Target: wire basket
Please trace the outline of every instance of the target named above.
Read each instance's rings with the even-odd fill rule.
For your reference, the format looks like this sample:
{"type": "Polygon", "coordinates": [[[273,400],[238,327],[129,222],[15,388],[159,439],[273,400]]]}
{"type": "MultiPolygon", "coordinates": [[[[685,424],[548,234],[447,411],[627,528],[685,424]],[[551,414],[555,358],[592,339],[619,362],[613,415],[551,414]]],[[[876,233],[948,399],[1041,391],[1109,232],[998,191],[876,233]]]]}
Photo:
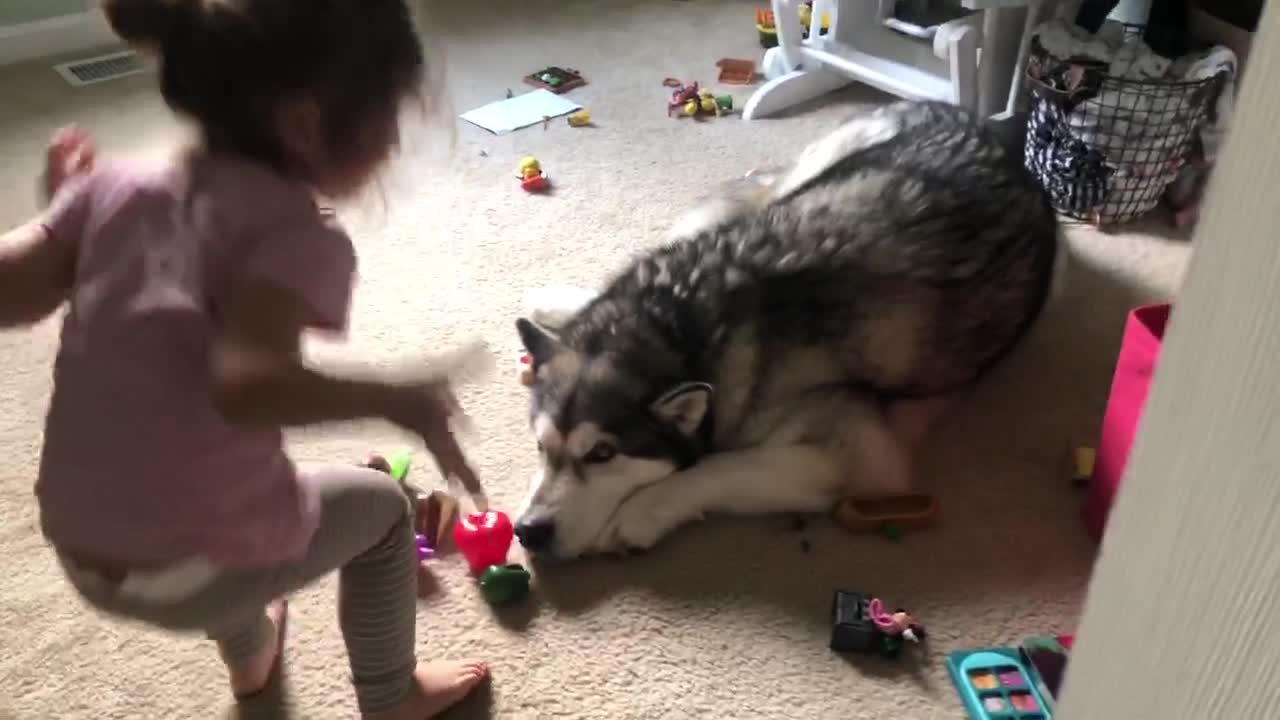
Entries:
{"type": "Polygon", "coordinates": [[[1195,81],[1132,80],[1108,75],[1106,62],[1083,59],[1055,59],[1033,38],[1026,76],[1031,101],[1025,140],[1025,164],[1045,188],[1055,209],[1065,216],[1099,225],[1126,222],[1152,210],[1188,159],[1225,79],[1221,74],[1195,81]]]}

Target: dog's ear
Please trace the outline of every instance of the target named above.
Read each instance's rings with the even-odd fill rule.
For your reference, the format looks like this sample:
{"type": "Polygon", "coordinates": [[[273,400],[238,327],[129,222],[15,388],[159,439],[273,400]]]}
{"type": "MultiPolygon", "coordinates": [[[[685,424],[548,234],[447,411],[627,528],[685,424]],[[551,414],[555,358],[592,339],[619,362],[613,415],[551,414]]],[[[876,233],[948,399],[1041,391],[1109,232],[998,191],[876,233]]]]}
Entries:
{"type": "Polygon", "coordinates": [[[651,404],[651,410],[656,417],[665,422],[672,425],[685,435],[692,436],[701,425],[709,408],[713,389],[710,384],[698,382],[689,382],[678,385],[664,394],[651,404]]]}
{"type": "Polygon", "coordinates": [[[523,345],[530,355],[536,367],[547,362],[562,349],[562,345],[556,337],[538,325],[525,318],[519,318],[516,323],[516,328],[521,339],[523,345]]]}

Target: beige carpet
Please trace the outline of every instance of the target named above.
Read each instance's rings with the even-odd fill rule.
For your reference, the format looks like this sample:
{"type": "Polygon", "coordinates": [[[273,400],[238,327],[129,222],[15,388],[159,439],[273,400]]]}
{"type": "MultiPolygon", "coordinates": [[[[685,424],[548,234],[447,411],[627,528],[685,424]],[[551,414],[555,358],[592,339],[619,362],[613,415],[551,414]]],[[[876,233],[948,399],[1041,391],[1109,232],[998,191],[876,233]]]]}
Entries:
{"type": "MultiPolygon", "coordinates": [[[[420,607],[419,648],[424,657],[478,655],[493,661],[493,686],[453,717],[550,718],[958,718],[962,713],[942,666],[945,651],[1015,641],[1026,634],[1071,631],[1083,598],[1093,550],[1078,520],[1078,495],[1063,479],[1063,455],[1073,438],[1088,437],[1098,422],[1126,308],[1174,291],[1189,253],[1185,240],[1160,238],[1165,226],[1155,219],[1149,233],[1072,231],[1073,267],[1068,291],[1017,354],[942,428],[925,464],[927,480],[943,499],[945,524],[894,544],[876,537],[853,537],[820,520],[798,532],[791,519],[720,520],[681,532],[644,557],[577,564],[539,575],[536,597],[508,615],[491,614],[456,558],[431,563],[442,590],[420,607]],[[841,658],[826,650],[830,595],[837,588],[873,591],[914,610],[931,631],[931,653],[917,662],[841,658]]],[[[570,129],[562,121],[499,138],[460,124],[456,148],[417,162],[414,185],[390,184],[387,206],[356,218],[362,265],[351,348],[379,359],[414,358],[481,335],[507,356],[524,287],[551,281],[596,283],[630,254],[657,243],[672,214],[711,183],[769,162],[782,161],[853,106],[884,98],[855,88],[792,118],[749,124],[731,118],[699,123],[665,118],[662,77],[713,80],[715,60],[723,56],[757,57],[749,3],[726,0],[579,2],[462,3],[446,9],[449,77],[457,111],[500,98],[530,70],[553,63],[579,68],[592,83],[571,94],[594,114],[598,128],[570,129]],[[557,186],[549,197],[526,196],[511,177],[519,155],[537,154],[557,186]]],[[[206,642],[108,622],[85,611],[69,593],[39,535],[31,486],[58,327],[51,321],[31,331],[0,335],[0,568],[0,719],[217,718],[229,709],[214,651],[206,642]]],[[[55,125],[75,120],[92,130],[111,155],[159,151],[175,133],[146,76],[77,90],[65,88],[44,63],[0,71],[0,228],[22,221],[33,211],[32,186],[44,138],[55,125]]],[[[355,715],[329,581],[297,597],[288,651],[288,697],[296,717],[323,720],[355,715]]],[[[520,387],[503,373],[464,394],[479,429],[468,443],[499,506],[513,507],[535,462],[520,387]]],[[[299,433],[293,446],[301,459],[346,461],[405,441],[380,426],[299,433]]]]}

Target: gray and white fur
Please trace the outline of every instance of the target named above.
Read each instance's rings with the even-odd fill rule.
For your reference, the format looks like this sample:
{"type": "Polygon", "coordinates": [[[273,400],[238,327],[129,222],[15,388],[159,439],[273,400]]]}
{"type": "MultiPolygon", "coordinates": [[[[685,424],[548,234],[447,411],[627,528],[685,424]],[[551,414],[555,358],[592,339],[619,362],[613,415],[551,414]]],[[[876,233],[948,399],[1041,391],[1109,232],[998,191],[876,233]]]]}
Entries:
{"type": "Polygon", "coordinates": [[[804,150],[790,169],[750,176],[678,221],[671,242],[630,262],[597,294],[580,297],[569,308],[543,309],[541,325],[522,318],[516,327],[533,360],[530,417],[542,460],[517,519],[517,535],[531,553],[556,558],[649,547],[674,528],[710,513],[824,512],[840,498],[906,492],[912,487],[910,454],[949,395],[971,385],[1017,344],[1046,303],[1058,250],[1058,222],[1046,198],[1020,162],[983,124],[958,107],[939,103],[900,102],[854,118],[804,150]]]}

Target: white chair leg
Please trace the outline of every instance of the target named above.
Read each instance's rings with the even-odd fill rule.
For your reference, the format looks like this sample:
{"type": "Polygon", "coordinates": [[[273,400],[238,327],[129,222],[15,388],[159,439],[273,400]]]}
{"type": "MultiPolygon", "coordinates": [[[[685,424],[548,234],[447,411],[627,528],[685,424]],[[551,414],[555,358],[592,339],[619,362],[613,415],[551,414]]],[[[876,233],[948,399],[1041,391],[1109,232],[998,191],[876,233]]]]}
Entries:
{"type": "Polygon", "coordinates": [[[980,92],[979,63],[978,48],[984,46],[982,29],[975,23],[978,19],[972,16],[942,24],[933,38],[933,54],[948,63],[952,102],[971,110],[978,110],[980,92]]]}
{"type": "Polygon", "coordinates": [[[972,111],[977,111],[979,96],[978,61],[977,49],[979,33],[969,25],[960,29],[949,39],[948,58],[954,103],[972,111]]]}
{"type": "Polygon", "coordinates": [[[797,70],[801,64],[800,46],[803,41],[799,13],[799,5],[798,0],[772,0],[772,6],[777,34],[779,53],[782,57],[788,71],[797,70]]]}
{"type": "Polygon", "coordinates": [[[787,109],[834,91],[851,83],[852,79],[837,72],[821,67],[808,70],[798,70],[768,81],[752,94],[743,108],[742,117],[747,121],[775,115],[787,109]]]}

